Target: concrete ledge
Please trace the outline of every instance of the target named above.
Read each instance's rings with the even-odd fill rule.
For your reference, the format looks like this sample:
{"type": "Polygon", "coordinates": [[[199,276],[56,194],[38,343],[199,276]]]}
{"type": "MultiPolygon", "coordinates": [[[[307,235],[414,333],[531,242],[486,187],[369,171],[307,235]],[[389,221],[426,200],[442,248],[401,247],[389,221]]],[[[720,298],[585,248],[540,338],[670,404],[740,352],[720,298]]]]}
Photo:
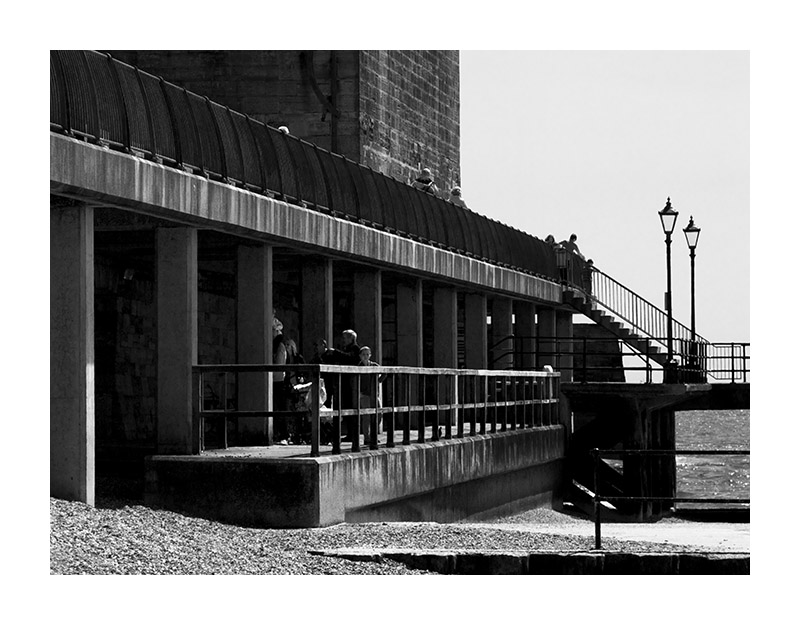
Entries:
{"type": "Polygon", "coordinates": [[[320,527],[342,522],[383,521],[451,521],[478,517],[490,511],[513,512],[520,506],[550,505],[562,486],[565,436],[563,425],[546,427],[316,458],[303,457],[285,458],[226,456],[151,456],[145,460],[145,504],[235,524],[262,527],[320,527]]]}
{"type": "Polygon", "coordinates": [[[251,238],[291,244],[301,248],[359,259],[366,262],[445,279],[553,304],[561,304],[562,288],[557,282],[498,266],[370,227],[260,195],[130,155],[50,132],[50,192],[138,212],[173,221],[205,227],[251,238]]]}
{"type": "Polygon", "coordinates": [[[667,552],[651,553],[595,552],[547,552],[501,551],[496,552],[395,550],[338,549],[323,551],[309,551],[313,555],[317,555],[361,561],[373,561],[390,560],[400,562],[411,568],[430,571],[441,574],[455,574],[459,575],[538,574],[554,575],[563,574],[651,574],[658,575],[681,574],[735,574],[750,575],[750,553],[679,553],[667,552]]]}

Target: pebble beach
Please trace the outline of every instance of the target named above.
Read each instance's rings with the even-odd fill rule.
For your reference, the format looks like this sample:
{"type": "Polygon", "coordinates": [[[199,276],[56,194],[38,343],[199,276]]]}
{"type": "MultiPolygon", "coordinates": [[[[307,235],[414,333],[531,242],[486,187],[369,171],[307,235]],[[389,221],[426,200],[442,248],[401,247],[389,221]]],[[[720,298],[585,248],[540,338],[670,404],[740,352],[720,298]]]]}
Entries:
{"type": "MultiPolygon", "coordinates": [[[[580,551],[592,549],[593,541],[591,537],[542,532],[519,531],[519,526],[535,524],[540,527],[555,527],[586,522],[549,509],[536,509],[502,519],[502,525],[462,523],[385,523],[341,524],[326,528],[304,529],[264,529],[240,527],[146,507],[134,499],[99,499],[95,507],[50,498],[50,574],[133,575],[420,575],[433,573],[412,569],[392,561],[353,561],[308,553],[314,551],[341,549],[437,549],[497,551],[514,550],[537,551],[580,551]]],[[[636,552],[688,551],[692,547],[651,542],[614,540],[604,539],[603,549],[636,552]]]]}

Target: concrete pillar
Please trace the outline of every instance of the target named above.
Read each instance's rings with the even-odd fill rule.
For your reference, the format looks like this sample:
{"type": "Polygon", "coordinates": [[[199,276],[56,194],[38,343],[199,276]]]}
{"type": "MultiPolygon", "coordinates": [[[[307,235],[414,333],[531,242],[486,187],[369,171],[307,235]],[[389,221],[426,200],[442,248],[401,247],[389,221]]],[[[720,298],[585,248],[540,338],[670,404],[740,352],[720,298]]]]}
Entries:
{"type": "Polygon", "coordinates": [[[559,356],[557,365],[560,372],[562,382],[571,382],[573,378],[573,314],[569,311],[556,311],[556,332],[559,356]]]}
{"type": "Polygon", "coordinates": [[[512,299],[498,297],[493,299],[492,312],[492,340],[493,350],[491,369],[503,369],[512,368],[514,364],[514,339],[501,340],[513,334],[512,312],[512,299]]]}
{"type": "Polygon", "coordinates": [[[302,292],[300,341],[298,344],[301,354],[308,359],[313,353],[313,343],[320,338],[325,338],[331,348],[333,345],[333,281],[332,260],[325,258],[309,258],[303,261],[302,272],[302,292]]]}
{"type": "Polygon", "coordinates": [[[457,368],[458,363],[457,344],[457,296],[454,288],[446,287],[436,287],[433,294],[433,314],[434,348],[433,361],[434,367],[457,368]]]}
{"type": "MultiPolygon", "coordinates": [[[[422,281],[418,279],[413,286],[398,284],[396,289],[397,333],[397,364],[401,366],[422,367],[423,362],[422,299],[422,281]]],[[[419,380],[412,378],[409,396],[412,404],[417,404],[421,397],[420,393],[419,380]]],[[[410,414],[409,425],[412,430],[418,426],[419,413],[410,414]]],[[[406,415],[401,415],[397,422],[398,427],[402,427],[405,422],[406,415]]]]}
{"type": "Polygon", "coordinates": [[[422,318],[422,283],[419,279],[414,286],[408,286],[404,284],[397,284],[397,349],[398,365],[420,367],[422,366],[423,345],[422,318]]]}
{"type": "Polygon", "coordinates": [[[467,293],[464,298],[465,304],[465,365],[467,369],[488,369],[488,359],[487,354],[488,346],[487,301],[485,295],[467,293]]]}
{"type": "Polygon", "coordinates": [[[51,207],[50,215],[50,496],[95,505],[95,397],[94,354],[94,223],[92,207],[51,207]]]}
{"type": "Polygon", "coordinates": [[[515,335],[517,338],[517,344],[520,350],[520,361],[517,366],[525,370],[531,370],[535,369],[536,363],[536,308],[534,304],[530,302],[517,301],[515,305],[515,335]]]}
{"type": "Polygon", "coordinates": [[[556,317],[555,310],[551,308],[539,307],[537,311],[537,368],[542,369],[545,365],[549,365],[555,368],[557,359],[555,355],[556,351],[556,317]]]}
{"type": "Polygon", "coordinates": [[[193,228],[158,228],[156,232],[156,291],[157,313],[157,453],[162,454],[190,454],[199,452],[197,436],[192,433],[192,366],[197,364],[198,302],[197,289],[197,230],[193,228]]]}
{"type": "Polygon", "coordinates": [[[358,341],[361,346],[370,346],[372,354],[372,359],[379,364],[383,364],[382,311],[382,276],[380,270],[362,269],[357,269],[353,276],[354,308],[353,312],[354,328],[358,335],[358,341]]]}
{"type": "MultiPolygon", "coordinates": [[[[239,245],[237,260],[237,362],[241,364],[272,364],[273,274],[273,250],[270,245],[239,245]]],[[[238,406],[240,410],[272,410],[272,374],[244,373],[238,376],[238,406]]],[[[241,444],[272,444],[272,418],[248,418],[239,420],[238,431],[241,444]]]]}

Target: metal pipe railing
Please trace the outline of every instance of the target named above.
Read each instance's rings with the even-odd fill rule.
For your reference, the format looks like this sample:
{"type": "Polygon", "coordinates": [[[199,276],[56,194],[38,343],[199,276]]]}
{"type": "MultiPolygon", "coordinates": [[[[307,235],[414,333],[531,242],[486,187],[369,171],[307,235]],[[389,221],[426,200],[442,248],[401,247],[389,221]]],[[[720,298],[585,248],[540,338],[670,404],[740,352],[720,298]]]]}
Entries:
{"type": "MultiPolygon", "coordinates": [[[[365,443],[371,449],[378,449],[381,420],[385,419],[386,447],[394,447],[399,419],[403,445],[411,444],[412,421],[417,420],[417,443],[453,438],[453,425],[459,437],[498,432],[559,424],[558,410],[560,374],[540,371],[507,371],[401,367],[372,367],[301,364],[297,365],[198,365],[193,367],[194,398],[193,403],[194,453],[200,453],[206,448],[205,437],[206,423],[214,421],[224,424],[230,419],[264,418],[281,419],[305,427],[311,457],[319,456],[324,429],[333,454],[340,454],[343,425],[347,428],[353,453],[362,450],[359,435],[364,429],[365,443]],[[227,377],[259,373],[268,376],[279,373],[290,374],[303,379],[301,405],[276,405],[276,391],[268,384],[267,405],[257,410],[240,410],[226,399],[207,406],[209,381],[222,376],[223,393],[213,393],[217,398],[236,388],[236,379],[232,385],[227,377]],[[321,387],[332,394],[331,406],[319,402],[321,387]]],[[[223,426],[219,446],[227,447],[227,427],[223,426]]]]}
{"type": "Polygon", "coordinates": [[[599,494],[599,482],[600,462],[602,457],[617,456],[667,456],[690,455],[698,456],[705,455],[750,455],[750,450],[615,450],[611,449],[603,450],[595,448],[590,451],[593,461],[593,503],[595,534],[595,544],[594,549],[601,550],[601,510],[603,501],[660,502],[673,504],[678,503],[750,504],[750,498],[705,498],[666,496],[623,496],[603,495],[599,494]]]}

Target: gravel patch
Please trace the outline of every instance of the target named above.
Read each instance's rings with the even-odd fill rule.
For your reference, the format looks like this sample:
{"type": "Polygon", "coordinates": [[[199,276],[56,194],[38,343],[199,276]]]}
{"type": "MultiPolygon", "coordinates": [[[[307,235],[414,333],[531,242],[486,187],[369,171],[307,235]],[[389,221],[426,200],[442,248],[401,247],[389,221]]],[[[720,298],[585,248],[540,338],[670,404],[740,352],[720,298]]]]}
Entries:
{"type": "MultiPolygon", "coordinates": [[[[414,570],[392,561],[355,561],[310,554],[310,550],[327,551],[338,549],[392,550],[541,551],[585,551],[593,547],[593,538],[518,531],[459,523],[382,523],[342,524],[326,528],[279,530],[240,527],[146,507],[135,501],[123,499],[99,499],[96,507],[51,498],[50,574],[182,574],[333,575],[411,575],[432,574],[426,571],[414,570]]],[[[538,509],[503,519],[503,523],[577,523],[582,521],[551,510],[538,509]]],[[[688,551],[691,547],[604,539],[604,550],[636,552],[688,551]]]]}

